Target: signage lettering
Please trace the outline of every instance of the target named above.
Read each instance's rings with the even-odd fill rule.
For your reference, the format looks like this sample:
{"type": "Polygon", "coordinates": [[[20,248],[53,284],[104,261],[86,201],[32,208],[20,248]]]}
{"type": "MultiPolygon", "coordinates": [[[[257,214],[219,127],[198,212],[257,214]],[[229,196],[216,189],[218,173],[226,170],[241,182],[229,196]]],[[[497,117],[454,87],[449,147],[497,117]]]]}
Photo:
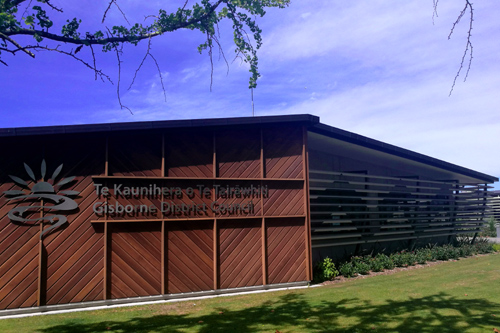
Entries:
{"type": "Polygon", "coordinates": [[[247,186],[215,184],[211,186],[199,185],[184,188],[178,187],[161,187],[156,184],[149,184],[145,186],[125,186],[121,184],[115,184],[110,188],[102,184],[94,183],[95,192],[99,198],[104,197],[110,201],[115,199],[114,203],[99,201],[94,203],[93,210],[98,216],[127,214],[132,215],[155,215],[160,212],[167,216],[200,216],[205,215],[209,212],[226,215],[253,214],[255,210],[253,199],[268,197],[268,186],[252,185],[247,186]],[[142,199],[146,198],[153,201],[160,200],[154,204],[123,204],[118,202],[119,199],[142,199]],[[226,203],[217,201],[219,199],[241,199],[241,202],[226,203]],[[192,201],[196,196],[201,199],[208,199],[212,202],[196,203],[192,201]],[[175,201],[186,198],[190,199],[189,203],[175,201]]]}

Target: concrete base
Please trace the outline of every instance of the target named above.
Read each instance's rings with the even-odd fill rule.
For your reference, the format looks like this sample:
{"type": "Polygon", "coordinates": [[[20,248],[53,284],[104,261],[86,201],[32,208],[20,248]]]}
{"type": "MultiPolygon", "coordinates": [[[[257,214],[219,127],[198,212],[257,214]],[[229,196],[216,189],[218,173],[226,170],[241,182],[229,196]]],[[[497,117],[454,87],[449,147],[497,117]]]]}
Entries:
{"type": "Polygon", "coordinates": [[[246,287],[195,292],[188,293],[172,294],[149,296],[129,298],[116,299],[86,302],[63,304],[24,308],[0,310],[0,319],[15,318],[47,314],[64,313],[70,312],[95,310],[118,307],[133,306],[160,303],[202,299],[215,297],[256,293],[270,291],[295,289],[309,287],[309,281],[297,282],[246,287]]]}

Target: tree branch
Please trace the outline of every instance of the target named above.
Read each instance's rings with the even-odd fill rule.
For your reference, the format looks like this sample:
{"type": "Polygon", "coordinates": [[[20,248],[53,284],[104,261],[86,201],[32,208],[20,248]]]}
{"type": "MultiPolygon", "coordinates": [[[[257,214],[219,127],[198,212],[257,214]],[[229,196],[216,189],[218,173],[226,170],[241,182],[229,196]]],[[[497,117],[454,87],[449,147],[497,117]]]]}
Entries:
{"type": "Polygon", "coordinates": [[[98,39],[94,38],[90,38],[78,39],[50,33],[46,31],[22,28],[17,28],[14,30],[10,30],[3,32],[7,36],[24,35],[28,35],[32,36],[37,35],[41,37],[56,41],[78,45],[95,45],[111,43],[121,43],[134,41],[138,41],[152,37],[158,36],[162,34],[160,32],[156,32],[148,34],[133,37],[129,36],[119,37],[110,37],[98,39]]]}
{"type": "Polygon", "coordinates": [[[434,21],[435,17],[438,17],[438,14],[437,9],[439,0],[433,0],[433,11],[432,20],[434,25],[434,21]]]}
{"type": "Polygon", "coordinates": [[[71,37],[67,37],[60,35],[47,32],[49,31],[31,29],[16,27],[14,29],[3,31],[3,34],[7,36],[23,35],[38,36],[52,40],[67,43],[81,45],[79,44],[90,45],[114,43],[121,43],[138,41],[158,36],[166,32],[169,32],[184,28],[194,24],[199,23],[208,18],[221,4],[228,0],[219,0],[211,6],[208,11],[201,15],[190,19],[186,21],[176,22],[178,23],[164,27],[157,27],[163,29],[151,33],[139,35],[131,36],[113,37],[115,36],[104,38],[86,38],[82,39],[71,37]]]}
{"type": "Polygon", "coordinates": [[[460,65],[455,77],[450,91],[449,95],[450,97],[452,93],[456,84],[456,82],[463,68],[466,61],[467,54],[469,53],[469,59],[466,73],[464,79],[464,83],[468,76],[471,67],[473,56],[473,46],[471,40],[471,34],[473,27],[473,9],[472,4],[469,0],[465,0],[465,5],[456,20],[453,24],[447,39],[451,39],[453,33],[455,28],[468,10],[470,14],[469,24],[469,28],[467,34],[466,46],[461,60],[460,65]]]}
{"type": "MultiPolygon", "coordinates": [[[[117,97],[120,107],[132,111],[122,104],[120,94],[122,53],[125,42],[135,45],[148,38],[148,47],[145,55],[135,73],[129,89],[134,83],[138,73],[148,56],[153,60],[158,71],[166,101],[166,93],[159,64],[151,52],[151,41],[153,37],[184,28],[200,31],[206,35],[206,42],[198,46],[198,52],[207,51],[210,59],[211,69],[211,78],[210,89],[212,89],[214,68],[213,55],[215,42],[219,51],[219,61],[222,55],[229,71],[229,66],[220,42],[219,22],[224,19],[232,20],[236,55],[251,66],[250,88],[254,88],[259,77],[257,51],[262,43],[261,31],[252,17],[264,16],[266,7],[286,8],[291,0],[197,0],[191,9],[186,9],[190,0],[182,1],[183,5],[173,12],[169,13],[160,8],[154,22],[147,24],[135,23],[131,28],[118,24],[104,33],[96,29],[93,33],[80,31],[81,19],[66,20],[67,24],[62,25],[61,32],[54,32],[54,28],[49,32],[54,23],[47,14],[47,7],[59,12],[63,12],[49,1],[55,0],[35,0],[43,5],[32,6],[33,0],[0,0],[4,16],[0,29],[0,51],[14,55],[18,52],[23,52],[33,57],[36,55],[29,50],[44,50],[53,51],[70,56],[94,71],[96,80],[98,75],[102,80],[106,79],[112,83],[110,78],[96,67],[96,56],[93,45],[102,45],[104,51],[115,51],[118,63],[117,97]],[[84,45],[90,48],[92,59],[87,62],[76,56],[82,49],[84,45]],[[23,46],[24,40],[16,36],[33,36],[38,44],[23,46]],[[58,43],[65,43],[78,46],[73,52],[72,46],[67,46],[68,52],[60,49],[61,45],[51,46],[58,43]],[[20,6],[27,8],[22,16],[18,11],[20,6]],[[47,40],[48,46],[39,45],[43,39],[47,40]],[[249,28],[250,36],[245,27],[249,28]]],[[[118,0],[107,0],[106,7],[102,19],[103,24],[113,4],[117,7],[129,25],[127,18],[118,4],[118,0]]],[[[1,64],[8,65],[1,58],[1,64]]]]}
{"type": "MultiPolygon", "coordinates": [[[[38,45],[30,45],[23,48],[26,48],[24,49],[43,50],[50,51],[60,53],[70,57],[78,61],[90,69],[94,71],[96,76],[98,75],[101,79],[102,80],[104,81],[104,79],[108,80],[112,85],[114,83],[113,82],[110,77],[103,72],[103,71],[96,68],[94,62],[94,66],[91,65],[82,59],[73,54],[73,53],[62,50],[61,51],[58,47],[54,48],[49,48],[48,46],[38,45]]],[[[19,50],[15,50],[13,51],[17,51],[19,50]]]]}
{"type": "MultiPolygon", "coordinates": [[[[126,106],[122,104],[121,99],[120,93],[121,73],[121,66],[120,51],[119,51],[117,46],[115,44],[113,48],[114,48],[116,52],[118,68],[118,72],[117,91],[117,96],[119,104],[122,110],[123,108],[127,109],[133,116],[133,112],[126,106]]],[[[112,32],[108,29],[108,33],[112,36],[112,32]]]]}
{"type": "MultiPolygon", "coordinates": [[[[92,45],[88,46],[90,47],[92,55],[93,61],[93,67],[96,68],[96,59],[94,51],[92,45]]],[[[95,80],[97,80],[97,73],[95,73],[95,80]]]]}
{"type": "Polygon", "coordinates": [[[157,68],[159,75],[165,100],[166,101],[167,100],[166,95],[166,91],[164,86],[163,79],[159,65],[155,57],[150,53],[151,47],[151,38],[148,42],[148,46],[147,51],[139,66],[136,70],[132,81],[130,85],[127,90],[130,90],[135,81],[137,75],[139,71],[143,65],[147,57],[150,56],[153,60],[157,68]]]}
{"type": "Polygon", "coordinates": [[[25,17],[27,12],[30,7],[33,0],[30,0],[24,11],[22,15],[22,17],[25,17]]]}
{"type": "Polygon", "coordinates": [[[116,0],[111,0],[108,5],[108,6],[104,12],[103,15],[102,22],[100,23],[104,23],[105,20],[108,12],[110,9],[112,5],[115,1],[116,0]]]}
{"type": "Polygon", "coordinates": [[[0,38],[4,39],[4,40],[8,41],[18,48],[18,50],[21,50],[33,58],[35,58],[35,55],[31,52],[27,50],[19,44],[14,40],[9,37],[1,32],[0,33],[0,38]]]}
{"type": "Polygon", "coordinates": [[[213,44],[212,43],[212,39],[211,39],[209,34],[207,30],[207,43],[209,48],[208,52],[211,66],[210,83],[210,91],[212,91],[213,81],[213,71],[214,67],[213,63],[212,48],[213,44]]]}
{"type": "Polygon", "coordinates": [[[159,74],[160,80],[161,83],[164,96],[165,102],[167,101],[166,92],[163,81],[163,79],[159,65],[155,57],[150,53],[149,54],[149,55],[153,60],[157,68],[159,74]]]}
{"type": "Polygon", "coordinates": [[[7,6],[5,7],[16,7],[20,4],[28,0],[13,0],[11,1],[7,1],[5,5],[7,6]]]}
{"type": "Polygon", "coordinates": [[[45,0],[44,3],[45,3],[54,10],[58,11],[58,12],[62,13],[63,11],[62,9],[58,8],[52,4],[51,4],[49,0],[45,0]]]}
{"type": "Polygon", "coordinates": [[[116,0],[114,3],[115,5],[121,13],[123,16],[123,17],[128,24],[131,25],[127,18],[125,14],[122,10],[120,6],[116,3],[116,0]]]}

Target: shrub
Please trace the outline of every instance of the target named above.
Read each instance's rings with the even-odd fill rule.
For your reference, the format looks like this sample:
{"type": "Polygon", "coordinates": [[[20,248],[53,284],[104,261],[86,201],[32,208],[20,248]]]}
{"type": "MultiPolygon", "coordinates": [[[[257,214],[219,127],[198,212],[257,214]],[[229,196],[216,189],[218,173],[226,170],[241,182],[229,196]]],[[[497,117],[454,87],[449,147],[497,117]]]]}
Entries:
{"type": "Polygon", "coordinates": [[[416,257],[415,252],[411,251],[413,252],[402,251],[401,253],[402,259],[403,261],[405,266],[414,266],[416,262],[416,257]]]}
{"type": "Polygon", "coordinates": [[[445,245],[441,246],[435,247],[433,249],[435,252],[435,256],[437,260],[448,261],[446,260],[453,259],[458,259],[459,257],[458,250],[454,247],[451,245],[445,245]]]}
{"type": "Polygon", "coordinates": [[[477,252],[477,253],[484,254],[490,253],[494,251],[492,243],[489,242],[488,239],[487,239],[480,237],[479,237],[473,245],[473,246],[477,252]]]}
{"type": "Polygon", "coordinates": [[[443,246],[445,248],[446,256],[450,259],[456,260],[460,258],[459,253],[460,252],[458,248],[453,246],[453,245],[448,244],[443,246]]]}
{"type": "Polygon", "coordinates": [[[438,260],[437,257],[438,252],[437,250],[437,246],[429,245],[428,248],[430,251],[431,261],[435,261],[438,260]]]}
{"type": "Polygon", "coordinates": [[[398,252],[390,255],[390,259],[391,259],[396,267],[406,267],[405,261],[403,257],[400,252],[398,252]]]}
{"type": "Polygon", "coordinates": [[[339,271],[337,270],[333,261],[328,257],[326,257],[315,265],[314,279],[316,282],[320,282],[327,281],[334,279],[335,277],[339,275],[339,271]]]}
{"type": "Polygon", "coordinates": [[[353,268],[355,272],[356,273],[364,275],[368,274],[370,270],[370,266],[365,260],[367,259],[360,257],[354,257],[351,259],[352,265],[353,263],[353,268]]]}
{"type": "Polygon", "coordinates": [[[493,250],[497,252],[500,252],[500,244],[493,244],[492,247],[493,250]]]}
{"type": "Polygon", "coordinates": [[[468,244],[462,244],[457,248],[459,253],[459,256],[462,257],[468,257],[474,254],[474,250],[472,245],[468,244]]]}
{"type": "Polygon", "coordinates": [[[416,251],[415,256],[416,262],[419,264],[424,264],[428,262],[433,260],[432,253],[431,249],[427,248],[421,248],[416,251]]]}
{"type": "Polygon", "coordinates": [[[368,274],[370,270],[376,272],[393,269],[396,267],[407,267],[417,264],[424,264],[428,261],[458,259],[461,257],[467,257],[479,253],[490,253],[496,251],[500,252],[500,244],[492,244],[485,238],[479,237],[473,245],[466,242],[466,240],[460,241],[456,247],[450,244],[439,246],[430,246],[411,252],[404,250],[400,252],[394,253],[389,256],[379,253],[375,257],[369,256],[356,256],[351,258],[351,260],[340,265],[338,271],[331,259],[327,258],[315,265],[315,281],[321,281],[330,280],[340,274],[347,278],[352,277],[358,274],[368,274]]]}
{"type": "Polygon", "coordinates": [[[371,258],[369,262],[370,268],[373,272],[380,272],[384,270],[384,264],[379,255],[376,256],[371,258]]]}
{"type": "Polygon", "coordinates": [[[394,269],[395,265],[392,259],[388,256],[384,254],[380,253],[375,256],[375,259],[382,264],[383,269],[391,270],[394,269]]]}
{"type": "Polygon", "coordinates": [[[339,268],[339,270],[340,274],[347,278],[355,276],[356,272],[355,272],[353,264],[350,262],[344,262],[346,263],[341,264],[339,268]]]}

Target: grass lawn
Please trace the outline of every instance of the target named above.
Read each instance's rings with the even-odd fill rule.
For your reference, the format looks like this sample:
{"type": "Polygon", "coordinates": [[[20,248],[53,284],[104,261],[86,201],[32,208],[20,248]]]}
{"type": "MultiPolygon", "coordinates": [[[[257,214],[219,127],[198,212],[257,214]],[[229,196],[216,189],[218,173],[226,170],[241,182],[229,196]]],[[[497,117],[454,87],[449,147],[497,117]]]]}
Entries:
{"type": "Polygon", "coordinates": [[[469,258],[424,268],[399,272],[391,275],[381,275],[323,287],[240,296],[222,297],[210,299],[82,312],[0,320],[0,332],[88,333],[95,332],[291,332],[493,332],[494,327],[500,330],[500,253],[486,256],[469,258]]]}

